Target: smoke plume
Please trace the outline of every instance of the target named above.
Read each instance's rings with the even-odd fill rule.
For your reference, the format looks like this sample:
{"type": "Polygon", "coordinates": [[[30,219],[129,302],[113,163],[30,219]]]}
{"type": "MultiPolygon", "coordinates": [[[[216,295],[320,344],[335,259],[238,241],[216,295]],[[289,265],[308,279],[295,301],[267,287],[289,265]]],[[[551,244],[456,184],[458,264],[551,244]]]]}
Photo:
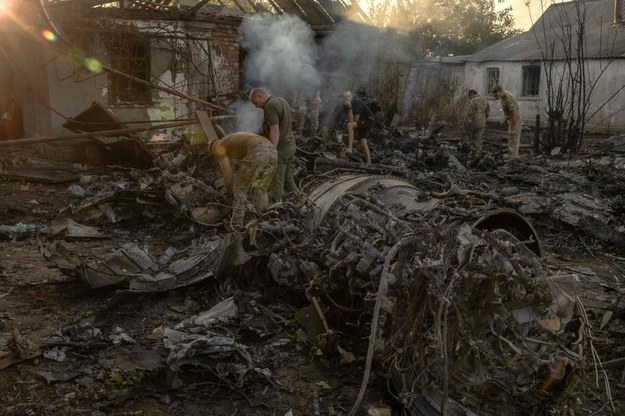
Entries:
{"type": "MultiPolygon", "coordinates": [[[[245,83],[253,87],[263,87],[274,95],[283,96],[294,110],[302,96],[310,98],[316,89],[320,89],[322,96],[322,110],[330,119],[342,91],[346,89],[366,90],[369,95],[376,94],[368,86],[374,86],[381,76],[382,62],[389,61],[410,61],[409,47],[407,40],[395,30],[383,29],[343,20],[321,39],[316,41],[312,29],[303,21],[295,16],[253,15],[245,18],[240,28],[242,35],[241,46],[247,54],[244,64],[245,83]]],[[[249,120],[238,120],[240,126],[249,126],[249,120]]],[[[241,116],[249,118],[252,112],[241,111],[241,116]]]]}
{"type": "Polygon", "coordinates": [[[227,131],[228,134],[236,132],[250,132],[258,134],[261,128],[263,119],[263,113],[258,109],[249,101],[238,100],[229,106],[229,109],[234,111],[236,115],[236,124],[234,127],[234,131],[227,131]]]}
{"type": "Polygon", "coordinates": [[[305,22],[294,16],[254,15],[244,19],[240,29],[242,33],[242,46],[248,53],[245,63],[245,75],[247,83],[254,86],[262,86],[270,90],[272,94],[281,96],[291,102],[295,100],[302,89],[318,89],[320,82],[320,77],[315,65],[317,54],[313,31],[305,22]]]}

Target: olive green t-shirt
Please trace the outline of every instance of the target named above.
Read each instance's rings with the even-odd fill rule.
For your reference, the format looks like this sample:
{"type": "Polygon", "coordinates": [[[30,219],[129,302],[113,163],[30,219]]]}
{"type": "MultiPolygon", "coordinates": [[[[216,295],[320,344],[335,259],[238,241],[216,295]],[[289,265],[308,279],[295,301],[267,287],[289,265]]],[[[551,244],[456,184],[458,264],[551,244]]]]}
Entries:
{"type": "Polygon", "coordinates": [[[270,96],[263,108],[264,114],[264,118],[263,127],[261,131],[262,136],[269,138],[270,126],[278,124],[280,133],[277,148],[278,154],[284,157],[290,157],[295,154],[296,146],[294,136],[292,132],[291,115],[291,110],[289,104],[281,97],[270,96]]]}

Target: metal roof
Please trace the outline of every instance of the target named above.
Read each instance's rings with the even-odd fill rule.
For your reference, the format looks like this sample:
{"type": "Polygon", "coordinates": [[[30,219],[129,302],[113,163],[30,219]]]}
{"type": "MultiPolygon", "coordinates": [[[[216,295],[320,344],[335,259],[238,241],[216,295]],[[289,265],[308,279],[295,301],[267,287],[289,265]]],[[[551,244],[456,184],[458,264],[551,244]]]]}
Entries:
{"type": "Polygon", "coordinates": [[[44,0],[46,6],[52,9],[75,8],[88,8],[142,10],[153,12],[182,12],[188,15],[205,14],[218,14],[230,16],[240,16],[250,13],[292,14],[297,16],[312,26],[328,26],[344,19],[348,13],[353,17],[363,22],[368,22],[369,18],[355,0],[119,0],[115,1],[107,0],[44,0]]]}
{"type": "Polygon", "coordinates": [[[576,40],[576,33],[580,26],[580,22],[584,22],[585,32],[584,39],[585,51],[584,56],[591,59],[606,58],[625,58],[625,27],[622,23],[614,24],[614,12],[615,0],[580,0],[563,3],[552,4],[536,22],[529,31],[519,34],[482,50],[466,58],[466,62],[507,61],[537,61],[545,59],[564,59],[574,57],[565,50],[563,39],[576,40]]]}

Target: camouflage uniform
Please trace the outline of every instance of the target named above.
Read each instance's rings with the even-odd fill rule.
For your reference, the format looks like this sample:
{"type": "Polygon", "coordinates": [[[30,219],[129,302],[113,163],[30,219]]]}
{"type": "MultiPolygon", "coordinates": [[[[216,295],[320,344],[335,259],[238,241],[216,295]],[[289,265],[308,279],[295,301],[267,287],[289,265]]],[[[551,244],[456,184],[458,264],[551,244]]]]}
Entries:
{"type": "Polygon", "coordinates": [[[277,162],[277,152],[274,146],[270,142],[265,140],[250,147],[246,156],[240,161],[240,165],[233,188],[233,198],[234,196],[231,224],[234,227],[243,225],[248,195],[250,195],[252,204],[251,209],[264,210],[268,205],[268,200],[267,191],[272,180],[277,162]]]}
{"type": "Polygon", "coordinates": [[[316,136],[319,126],[320,103],[315,99],[316,91],[305,91],[299,95],[297,102],[298,108],[295,123],[295,132],[299,134],[303,132],[306,122],[309,109],[310,111],[310,115],[309,136],[316,136]]]}
{"type": "Polygon", "coordinates": [[[504,95],[500,98],[502,108],[508,125],[508,144],[510,156],[511,158],[518,157],[519,153],[521,129],[521,116],[519,107],[515,98],[510,92],[504,90],[504,95]],[[513,121],[517,121],[515,130],[512,129],[513,121]],[[516,110],[516,119],[513,120],[513,111],[516,110]]]}
{"type": "Polygon", "coordinates": [[[319,125],[320,101],[318,95],[321,81],[317,72],[313,66],[309,64],[300,62],[295,68],[297,83],[294,105],[295,104],[297,111],[294,122],[294,130],[297,134],[301,134],[305,127],[308,115],[310,119],[309,132],[309,136],[316,135],[319,125]]]}
{"type": "Polygon", "coordinates": [[[488,101],[484,97],[476,96],[469,101],[466,111],[467,131],[470,142],[474,144],[476,154],[480,154],[482,152],[483,138],[485,128],[490,109],[488,101]]]}
{"type": "Polygon", "coordinates": [[[232,208],[231,225],[235,230],[244,224],[245,213],[248,208],[247,203],[249,194],[251,196],[252,210],[262,210],[268,206],[268,200],[267,191],[274,175],[277,163],[277,151],[273,144],[261,136],[245,132],[241,132],[228,135],[210,144],[209,151],[219,162],[224,174],[224,178],[228,177],[232,182],[233,203],[232,208]],[[239,160],[239,167],[235,175],[229,160],[239,160]]]}

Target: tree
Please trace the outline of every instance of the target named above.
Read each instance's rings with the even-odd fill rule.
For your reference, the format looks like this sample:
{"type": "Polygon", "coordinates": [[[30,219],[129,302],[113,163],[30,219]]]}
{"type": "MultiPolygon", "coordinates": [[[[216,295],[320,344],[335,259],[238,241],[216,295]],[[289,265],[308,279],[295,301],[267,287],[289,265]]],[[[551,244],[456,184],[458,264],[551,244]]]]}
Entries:
{"type": "Polygon", "coordinates": [[[515,27],[511,6],[500,11],[495,10],[496,3],[503,0],[426,0],[419,2],[408,0],[385,0],[381,1],[367,0],[372,19],[376,25],[384,27],[392,27],[410,33],[414,40],[419,43],[423,56],[446,56],[450,54],[458,55],[471,54],[520,32],[515,27]]]}

